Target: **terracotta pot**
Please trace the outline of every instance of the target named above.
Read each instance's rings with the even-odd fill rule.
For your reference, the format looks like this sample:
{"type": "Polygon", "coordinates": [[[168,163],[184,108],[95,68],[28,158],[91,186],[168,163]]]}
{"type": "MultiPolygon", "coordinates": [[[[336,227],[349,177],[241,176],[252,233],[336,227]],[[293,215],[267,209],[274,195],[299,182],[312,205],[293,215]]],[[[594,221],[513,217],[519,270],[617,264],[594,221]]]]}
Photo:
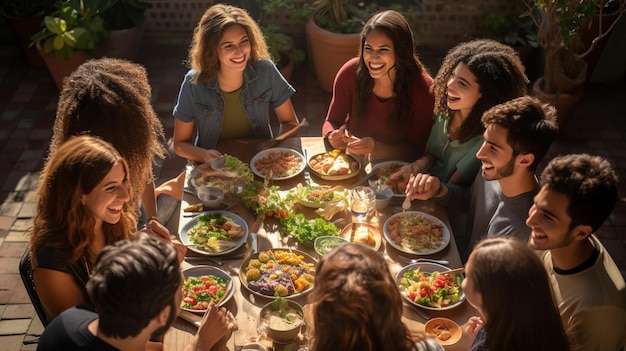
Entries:
{"type": "Polygon", "coordinates": [[[144,32],[144,27],[134,27],[132,28],[109,31],[109,38],[103,48],[103,56],[110,57],[121,58],[131,60],[135,60],[138,56],[144,32]]]}
{"type": "Polygon", "coordinates": [[[532,95],[544,102],[550,104],[555,107],[557,114],[557,122],[560,128],[564,125],[570,117],[574,108],[581,101],[584,94],[584,85],[580,85],[577,89],[569,93],[564,93],[548,94],[544,92],[542,88],[543,82],[543,78],[539,78],[532,86],[532,95]]]}
{"type": "Polygon", "coordinates": [[[43,21],[43,17],[19,18],[6,15],[3,10],[3,14],[16,37],[19,47],[29,66],[35,68],[44,68],[45,64],[33,44],[31,47],[31,36],[40,31],[41,29],[41,24],[43,21]]]}
{"type": "Polygon", "coordinates": [[[554,81],[558,92],[563,93],[570,93],[577,90],[586,81],[587,73],[587,63],[583,60],[579,58],[571,52],[567,50],[560,50],[557,54],[556,67],[554,81]]]}
{"type": "Polygon", "coordinates": [[[77,50],[71,58],[67,60],[60,60],[52,53],[44,53],[42,48],[40,42],[37,42],[36,47],[39,54],[41,56],[58,88],[61,90],[63,85],[63,79],[68,76],[83,63],[92,57],[88,56],[85,52],[77,50]]]}
{"type": "Polygon", "coordinates": [[[357,56],[360,44],[360,33],[344,34],[340,34],[327,31],[321,28],[310,18],[305,27],[309,56],[312,60],[314,70],[319,84],[322,89],[327,92],[332,93],[333,84],[335,76],[344,63],[350,59],[357,56]]]}

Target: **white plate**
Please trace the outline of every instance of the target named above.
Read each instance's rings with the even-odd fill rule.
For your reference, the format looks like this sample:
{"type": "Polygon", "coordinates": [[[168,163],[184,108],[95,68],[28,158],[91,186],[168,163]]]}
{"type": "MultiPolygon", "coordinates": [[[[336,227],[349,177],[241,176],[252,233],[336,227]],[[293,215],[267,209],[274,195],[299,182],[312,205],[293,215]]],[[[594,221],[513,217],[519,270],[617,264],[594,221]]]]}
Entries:
{"type": "MultiPolygon", "coordinates": [[[[225,295],[219,303],[218,305],[222,306],[233,296],[235,289],[233,285],[235,283],[229,285],[233,278],[229,274],[222,270],[212,266],[195,266],[190,268],[184,269],[182,272],[186,281],[189,277],[194,277],[198,278],[202,276],[206,276],[210,275],[222,278],[226,281],[226,288],[225,295]]],[[[195,310],[186,308],[182,308],[182,310],[197,313],[203,313],[207,310],[195,310]]]]}
{"type": "Polygon", "coordinates": [[[206,211],[203,213],[220,213],[224,216],[232,218],[234,222],[240,225],[244,229],[244,234],[236,241],[236,245],[226,250],[219,252],[209,252],[196,248],[191,241],[187,233],[192,227],[198,223],[199,215],[194,217],[182,226],[179,234],[181,242],[185,245],[193,245],[187,247],[190,250],[208,256],[221,256],[235,251],[245,244],[248,233],[248,226],[245,220],[241,217],[234,213],[226,211],[206,211]]]}
{"type": "MultiPolygon", "coordinates": [[[[429,273],[436,272],[434,271],[441,272],[450,271],[451,269],[445,266],[434,263],[423,262],[419,262],[406,266],[397,273],[396,278],[396,283],[400,291],[402,298],[413,307],[417,307],[429,310],[437,311],[448,310],[456,307],[462,304],[465,299],[465,293],[461,290],[458,301],[448,306],[439,308],[422,305],[414,302],[410,299],[404,294],[404,289],[401,285],[401,280],[406,272],[412,269],[420,268],[420,272],[429,273]]],[[[461,278],[461,282],[464,278],[464,275],[460,274],[461,278]]]]}
{"type": "MultiPolygon", "coordinates": [[[[410,163],[404,161],[398,160],[396,161],[385,161],[374,165],[368,173],[369,174],[376,172],[377,170],[397,164],[399,164],[402,166],[407,165],[410,163]]],[[[402,198],[406,197],[406,193],[398,193],[394,192],[393,197],[397,197],[402,198]]],[[[373,176],[368,179],[371,181],[373,181],[374,176],[373,176]]]]}
{"type": "Polygon", "coordinates": [[[428,255],[436,253],[448,246],[451,237],[450,232],[446,225],[440,220],[438,218],[426,213],[418,211],[408,211],[395,214],[387,219],[384,224],[383,230],[385,238],[388,244],[398,250],[409,254],[418,255],[428,255]],[[442,239],[443,243],[429,250],[415,251],[398,244],[392,239],[388,227],[390,222],[400,216],[420,216],[426,219],[428,219],[443,227],[443,235],[442,239]]]}
{"type": "Polygon", "coordinates": [[[303,155],[296,151],[292,149],[286,148],[269,148],[271,149],[264,150],[258,153],[254,156],[250,162],[250,166],[253,173],[261,178],[265,179],[265,175],[258,170],[255,166],[256,161],[267,156],[270,152],[283,152],[292,154],[298,157],[300,161],[300,165],[297,170],[294,170],[291,174],[284,176],[276,177],[278,176],[272,176],[271,180],[283,180],[292,178],[296,176],[302,172],[306,166],[306,162],[303,155]]]}

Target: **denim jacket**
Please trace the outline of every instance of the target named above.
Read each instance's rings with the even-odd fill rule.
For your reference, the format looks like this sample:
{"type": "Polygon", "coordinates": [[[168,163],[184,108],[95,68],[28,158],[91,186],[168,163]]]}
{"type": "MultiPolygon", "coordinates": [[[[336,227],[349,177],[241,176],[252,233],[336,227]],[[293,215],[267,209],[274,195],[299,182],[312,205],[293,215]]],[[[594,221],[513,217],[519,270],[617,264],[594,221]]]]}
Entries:
{"type": "MultiPolygon", "coordinates": [[[[195,145],[206,149],[214,149],[219,139],[223,122],[224,102],[216,76],[207,82],[194,84],[190,81],[198,72],[193,69],[188,71],[181,86],[177,103],[173,111],[174,117],[184,122],[195,122],[196,134],[195,145]]],[[[244,108],[253,131],[256,138],[273,138],[269,120],[269,107],[275,108],[283,104],[296,91],[282,76],[272,61],[263,59],[249,64],[245,67],[242,91],[242,97],[244,108]]]]}

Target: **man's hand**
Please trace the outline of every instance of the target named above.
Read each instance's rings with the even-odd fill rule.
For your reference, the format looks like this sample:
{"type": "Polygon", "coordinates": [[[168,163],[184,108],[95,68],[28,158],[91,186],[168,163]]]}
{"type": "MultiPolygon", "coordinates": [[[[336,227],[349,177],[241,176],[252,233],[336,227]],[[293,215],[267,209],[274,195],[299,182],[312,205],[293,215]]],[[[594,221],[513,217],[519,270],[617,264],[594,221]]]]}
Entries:
{"type": "Polygon", "coordinates": [[[418,173],[418,174],[410,176],[405,193],[410,194],[410,200],[418,199],[421,200],[427,200],[433,197],[439,192],[441,184],[439,179],[437,177],[422,173],[418,173]]]}
{"type": "Polygon", "coordinates": [[[233,319],[232,314],[223,307],[220,307],[211,302],[206,313],[204,315],[197,332],[186,350],[203,351],[208,351],[234,328],[234,323],[230,320],[233,319]]]}

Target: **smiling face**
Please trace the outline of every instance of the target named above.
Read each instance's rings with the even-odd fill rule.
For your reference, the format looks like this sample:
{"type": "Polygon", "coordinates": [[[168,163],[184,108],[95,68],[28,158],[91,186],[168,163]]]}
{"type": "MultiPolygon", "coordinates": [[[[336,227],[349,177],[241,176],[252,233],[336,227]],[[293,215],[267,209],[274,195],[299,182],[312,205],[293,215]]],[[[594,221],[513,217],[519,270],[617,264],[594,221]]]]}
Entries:
{"type": "Polygon", "coordinates": [[[363,49],[363,59],[371,77],[374,79],[388,78],[395,79],[395,68],[394,68],[396,61],[395,56],[394,45],[391,39],[386,35],[380,31],[376,30],[372,30],[366,37],[363,49]]]}
{"type": "Polygon", "coordinates": [[[464,62],[460,62],[455,68],[452,75],[447,83],[447,105],[450,109],[461,111],[463,115],[467,116],[481,96],[478,81],[476,77],[467,66],[464,62]]]}
{"type": "Polygon", "coordinates": [[[527,226],[531,228],[531,234],[529,240],[529,245],[536,250],[540,250],[557,249],[569,246],[575,239],[576,228],[570,228],[571,223],[571,219],[566,212],[570,202],[567,196],[552,189],[544,185],[540,191],[535,197],[533,206],[529,209],[529,215],[526,221],[527,226]]]}
{"type": "Polygon", "coordinates": [[[220,65],[220,70],[244,71],[250,56],[251,48],[250,40],[244,27],[240,25],[234,25],[224,30],[218,48],[218,54],[220,65]]]}
{"type": "Polygon", "coordinates": [[[508,130],[496,124],[489,124],[486,129],[483,135],[485,141],[475,156],[481,161],[482,167],[482,175],[485,180],[498,180],[512,175],[515,169],[515,162],[518,156],[513,156],[513,148],[508,144],[507,140],[508,130]]]}
{"type": "Polygon", "coordinates": [[[120,220],[123,206],[130,198],[128,190],[126,174],[122,163],[117,163],[109,172],[94,188],[89,194],[83,195],[81,200],[83,204],[95,218],[97,224],[104,222],[111,224],[115,224],[120,220]]]}

